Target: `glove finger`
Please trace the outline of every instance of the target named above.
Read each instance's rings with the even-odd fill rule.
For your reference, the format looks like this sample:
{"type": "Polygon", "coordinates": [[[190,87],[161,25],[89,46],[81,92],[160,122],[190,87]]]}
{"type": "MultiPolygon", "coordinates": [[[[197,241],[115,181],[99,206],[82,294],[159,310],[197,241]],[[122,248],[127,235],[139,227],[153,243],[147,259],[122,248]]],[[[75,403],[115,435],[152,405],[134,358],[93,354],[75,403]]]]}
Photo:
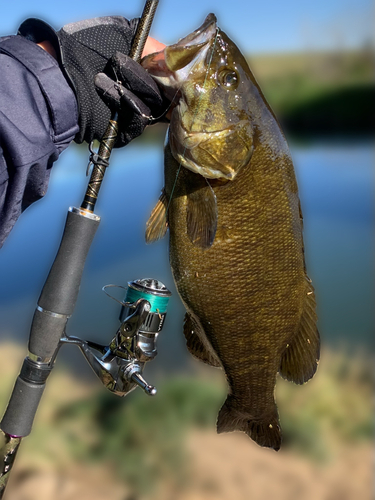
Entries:
{"type": "Polygon", "coordinates": [[[97,91],[100,96],[105,103],[112,109],[120,110],[121,105],[121,94],[119,91],[120,86],[105,74],[103,73],[99,73],[95,76],[94,83],[97,91]]]}
{"type": "Polygon", "coordinates": [[[123,144],[127,144],[137,137],[141,135],[148,124],[148,121],[143,119],[140,115],[134,115],[133,119],[129,123],[126,119],[126,116],[123,121],[120,117],[119,124],[119,134],[123,144]]]}
{"type": "Polygon", "coordinates": [[[126,112],[126,107],[131,108],[135,114],[139,115],[145,119],[149,120],[151,117],[151,111],[149,107],[140,99],[134,94],[130,91],[123,87],[122,86],[123,92],[121,99],[121,108],[123,112],[126,112]]]}
{"type": "Polygon", "coordinates": [[[111,59],[112,70],[116,79],[120,80],[126,87],[134,93],[141,96],[143,101],[156,107],[160,107],[163,103],[163,99],[156,83],[143,67],[128,56],[118,51],[111,59]]]}
{"type": "Polygon", "coordinates": [[[129,90],[119,83],[115,82],[104,73],[99,73],[95,78],[95,85],[100,96],[103,100],[111,109],[115,109],[124,114],[130,113],[140,115],[145,122],[148,122],[151,112],[148,106],[139,98],[129,90]]]}

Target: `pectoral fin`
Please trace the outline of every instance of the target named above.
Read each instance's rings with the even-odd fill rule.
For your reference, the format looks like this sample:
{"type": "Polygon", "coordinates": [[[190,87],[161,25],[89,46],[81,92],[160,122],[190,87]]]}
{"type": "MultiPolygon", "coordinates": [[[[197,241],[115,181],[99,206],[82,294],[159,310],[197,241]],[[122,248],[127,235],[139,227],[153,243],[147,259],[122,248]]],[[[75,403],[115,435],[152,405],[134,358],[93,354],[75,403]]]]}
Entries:
{"type": "Polygon", "coordinates": [[[145,235],[146,243],[149,244],[161,239],[165,236],[167,229],[168,225],[167,218],[167,211],[168,201],[167,196],[164,189],[163,189],[158,201],[151,214],[146,224],[146,231],[145,235]]]}
{"type": "Polygon", "coordinates": [[[216,196],[212,188],[206,179],[196,174],[193,189],[187,194],[187,231],[190,241],[196,246],[203,248],[209,248],[213,243],[216,234],[218,214],[216,196]]]}
{"type": "Polygon", "coordinates": [[[308,282],[304,309],[301,318],[299,330],[297,334],[287,346],[282,357],[279,372],[282,377],[297,384],[303,384],[313,377],[316,371],[320,355],[320,339],[316,324],[317,318],[315,310],[316,305],[313,286],[308,282]]]}

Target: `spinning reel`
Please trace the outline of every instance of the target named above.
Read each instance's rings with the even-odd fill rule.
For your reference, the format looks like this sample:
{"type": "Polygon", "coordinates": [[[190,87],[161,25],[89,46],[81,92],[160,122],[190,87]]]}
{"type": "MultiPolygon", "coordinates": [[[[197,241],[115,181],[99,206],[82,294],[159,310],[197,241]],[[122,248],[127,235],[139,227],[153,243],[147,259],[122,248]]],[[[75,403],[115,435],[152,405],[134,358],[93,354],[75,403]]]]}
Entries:
{"type": "Polygon", "coordinates": [[[105,290],[110,287],[124,288],[116,285],[108,285],[102,288],[108,296],[121,304],[120,318],[121,324],[109,345],[105,346],[75,337],[64,336],[60,341],[61,344],[74,344],[78,346],[93,370],[106,388],[118,395],[123,397],[138,386],[142,388],[147,395],[155,395],[157,391],[155,387],[148,384],[142,375],[145,364],[154,359],[157,354],[157,338],[163,327],[168,303],[171,292],[160,281],[152,279],[140,279],[129,283],[124,301],[119,301],[105,290]]]}

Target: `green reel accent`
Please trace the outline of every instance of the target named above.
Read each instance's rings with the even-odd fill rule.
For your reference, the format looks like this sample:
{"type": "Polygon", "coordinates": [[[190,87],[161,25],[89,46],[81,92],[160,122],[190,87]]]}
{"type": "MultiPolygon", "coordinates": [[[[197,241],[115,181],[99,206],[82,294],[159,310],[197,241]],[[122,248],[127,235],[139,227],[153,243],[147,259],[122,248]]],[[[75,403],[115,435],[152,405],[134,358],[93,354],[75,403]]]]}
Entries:
{"type": "Polygon", "coordinates": [[[130,303],[134,303],[140,299],[145,299],[150,303],[151,307],[150,313],[164,314],[166,312],[171,292],[160,282],[156,280],[146,279],[128,282],[128,290],[125,298],[125,302],[130,303]]]}

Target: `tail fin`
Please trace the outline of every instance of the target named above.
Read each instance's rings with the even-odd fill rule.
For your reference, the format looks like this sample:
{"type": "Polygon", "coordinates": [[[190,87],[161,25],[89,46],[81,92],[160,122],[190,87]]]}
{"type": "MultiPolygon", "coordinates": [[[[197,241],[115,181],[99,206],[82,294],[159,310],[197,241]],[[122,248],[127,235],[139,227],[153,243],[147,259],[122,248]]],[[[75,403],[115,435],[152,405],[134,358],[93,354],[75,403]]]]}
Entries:
{"type": "Polygon", "coordinates": [[[240,410],[234,406],[234,400],[233,396],[229,395],[226,400],[219,413],[217,423],[217,433],[236,431],[243,431],[260,446],[272,448],[276,451],[280,449],[282,437],[281,432],[276,404],[274,404],[274,411],[270,414],[269,418],[266,417],[261,420],[252,418],[252,415],[246,413],[246,411],[240,410]]]}

